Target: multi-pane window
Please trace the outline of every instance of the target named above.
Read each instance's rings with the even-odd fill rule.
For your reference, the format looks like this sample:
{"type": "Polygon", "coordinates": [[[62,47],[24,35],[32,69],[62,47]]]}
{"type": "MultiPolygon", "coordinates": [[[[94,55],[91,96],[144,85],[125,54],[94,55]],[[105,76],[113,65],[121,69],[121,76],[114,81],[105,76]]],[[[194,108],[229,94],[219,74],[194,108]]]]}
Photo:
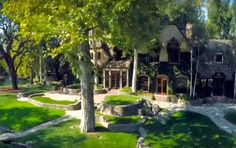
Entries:
{"type": "Polygon", "coordinates": [[[223,52],[217,52],[215,55],[215,62],[219,63],[223,63],[223,52]]]}

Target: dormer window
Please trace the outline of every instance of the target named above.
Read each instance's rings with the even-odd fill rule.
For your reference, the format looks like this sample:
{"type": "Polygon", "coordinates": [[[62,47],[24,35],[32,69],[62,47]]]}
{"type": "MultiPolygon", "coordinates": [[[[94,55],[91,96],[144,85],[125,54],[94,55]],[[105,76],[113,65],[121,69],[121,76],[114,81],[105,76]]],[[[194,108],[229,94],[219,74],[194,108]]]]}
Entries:
{"type": "Polygon", "coordinates": [[[168,62],[171,63],[179,63],[180,52],[179,45],[178,41],[174,38],[173,38],[168,42],[167,46],[168,56],[168,62]]]}
{"type": "Polygon", "coordinates": [[[223,63],[223,52],[217,52],[215,55],[215,62],[218,63],[223,63]]]}

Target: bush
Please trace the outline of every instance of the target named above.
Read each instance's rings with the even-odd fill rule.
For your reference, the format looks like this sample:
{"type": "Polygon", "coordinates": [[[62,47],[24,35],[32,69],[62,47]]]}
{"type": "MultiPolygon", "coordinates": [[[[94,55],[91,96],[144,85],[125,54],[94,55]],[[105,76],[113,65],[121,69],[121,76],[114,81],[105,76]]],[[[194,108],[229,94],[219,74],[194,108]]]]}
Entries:
{"type": "Polygon", "coordinates": [[[178,97],[174,95],[172,95],[168,96],[168,98],[169,102],[176,103],[178,102],[178,97]]]}
{"type": "Polygon", "coordinates": [[[97,90],[103,90],[104,86],[103,88],[103,84],[95,84],[96,91],[97,90]]]}
{"type": "Polygon", "coordinates": [[[189,100],[190,99],[188,95],[186,94],[184,94],[180,93],[182,94],[177,94],[178,99],[185,100],[189,100]]]}
{"type": "Polygon", "coordinates": [[[129,87],[126,86],[122,88],[121,91],[121,92],[129,94],[132,92],[132,89],[129,87]]]}

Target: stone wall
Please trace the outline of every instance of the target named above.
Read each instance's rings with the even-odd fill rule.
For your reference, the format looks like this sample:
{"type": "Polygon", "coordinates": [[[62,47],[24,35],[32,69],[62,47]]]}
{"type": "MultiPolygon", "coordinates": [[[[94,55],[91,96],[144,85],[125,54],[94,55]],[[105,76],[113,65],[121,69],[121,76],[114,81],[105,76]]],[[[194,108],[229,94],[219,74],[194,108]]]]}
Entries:
{"type": "Polygon", "coordinates": [[[136,103],[132,104],[124,105],[111,105],[104,102],[102,102],[100,108],[102,114],[112,115],[115,116],[128,116],[137,115],[138,113],[138,109],[140,108],[141,104],[141,102],[136,103]]]}
{"type": "Polygon", "coordinates": [[[133,132],[137,131],[140,126],[145,122],[145,119],[142,119],[140,122],[136,123],[120,124],[116,124],[108,122],[106,120],[103,116],[97,115],[96,116],[96,122],[98,122],[108,129],[113,132],[133,132]]]}
{"type": "Polygon", "coordinates": [[[45,94],[33,94],[35,95],[30,95],[28,99],[29,102],[35,105],[44,107],[51,108],[66,110],[77,110],[81,109],[81,102],[77,102],[74,104],[67,105],[51,104],[43,103],[39,101],[37,101],[31,98],[35,96],[41,96],[45,94]]]}

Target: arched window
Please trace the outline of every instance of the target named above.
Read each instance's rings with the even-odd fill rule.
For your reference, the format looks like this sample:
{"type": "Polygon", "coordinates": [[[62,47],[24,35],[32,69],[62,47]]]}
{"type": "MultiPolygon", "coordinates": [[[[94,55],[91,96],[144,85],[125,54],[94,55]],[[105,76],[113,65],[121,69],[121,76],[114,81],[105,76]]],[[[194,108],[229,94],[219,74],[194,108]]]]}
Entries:
{"type": "Polygon", "coordinates": [[[148,91],[149,90],[148,85],[148,78],[149,80],[148,76],[144,75],[139,75],[138,78],[138,82],[137,86],[138,84],[138,89],[141,90],[148,91]]]}
{"type": "Polygon", "coordinates": [[[176,93],[187,93],[188,83],[188,77],[184,76],[180,76],[176,78],[176,86],[175,84],[176,93]]]}
{"type": "Polygon", "coordinates": [[[167,46],[168,58],[168,62],[171,63],[178,63],[179,61],[180,53],[179,44],[177,40],[173,37],[168,43],[167,46]]]}

